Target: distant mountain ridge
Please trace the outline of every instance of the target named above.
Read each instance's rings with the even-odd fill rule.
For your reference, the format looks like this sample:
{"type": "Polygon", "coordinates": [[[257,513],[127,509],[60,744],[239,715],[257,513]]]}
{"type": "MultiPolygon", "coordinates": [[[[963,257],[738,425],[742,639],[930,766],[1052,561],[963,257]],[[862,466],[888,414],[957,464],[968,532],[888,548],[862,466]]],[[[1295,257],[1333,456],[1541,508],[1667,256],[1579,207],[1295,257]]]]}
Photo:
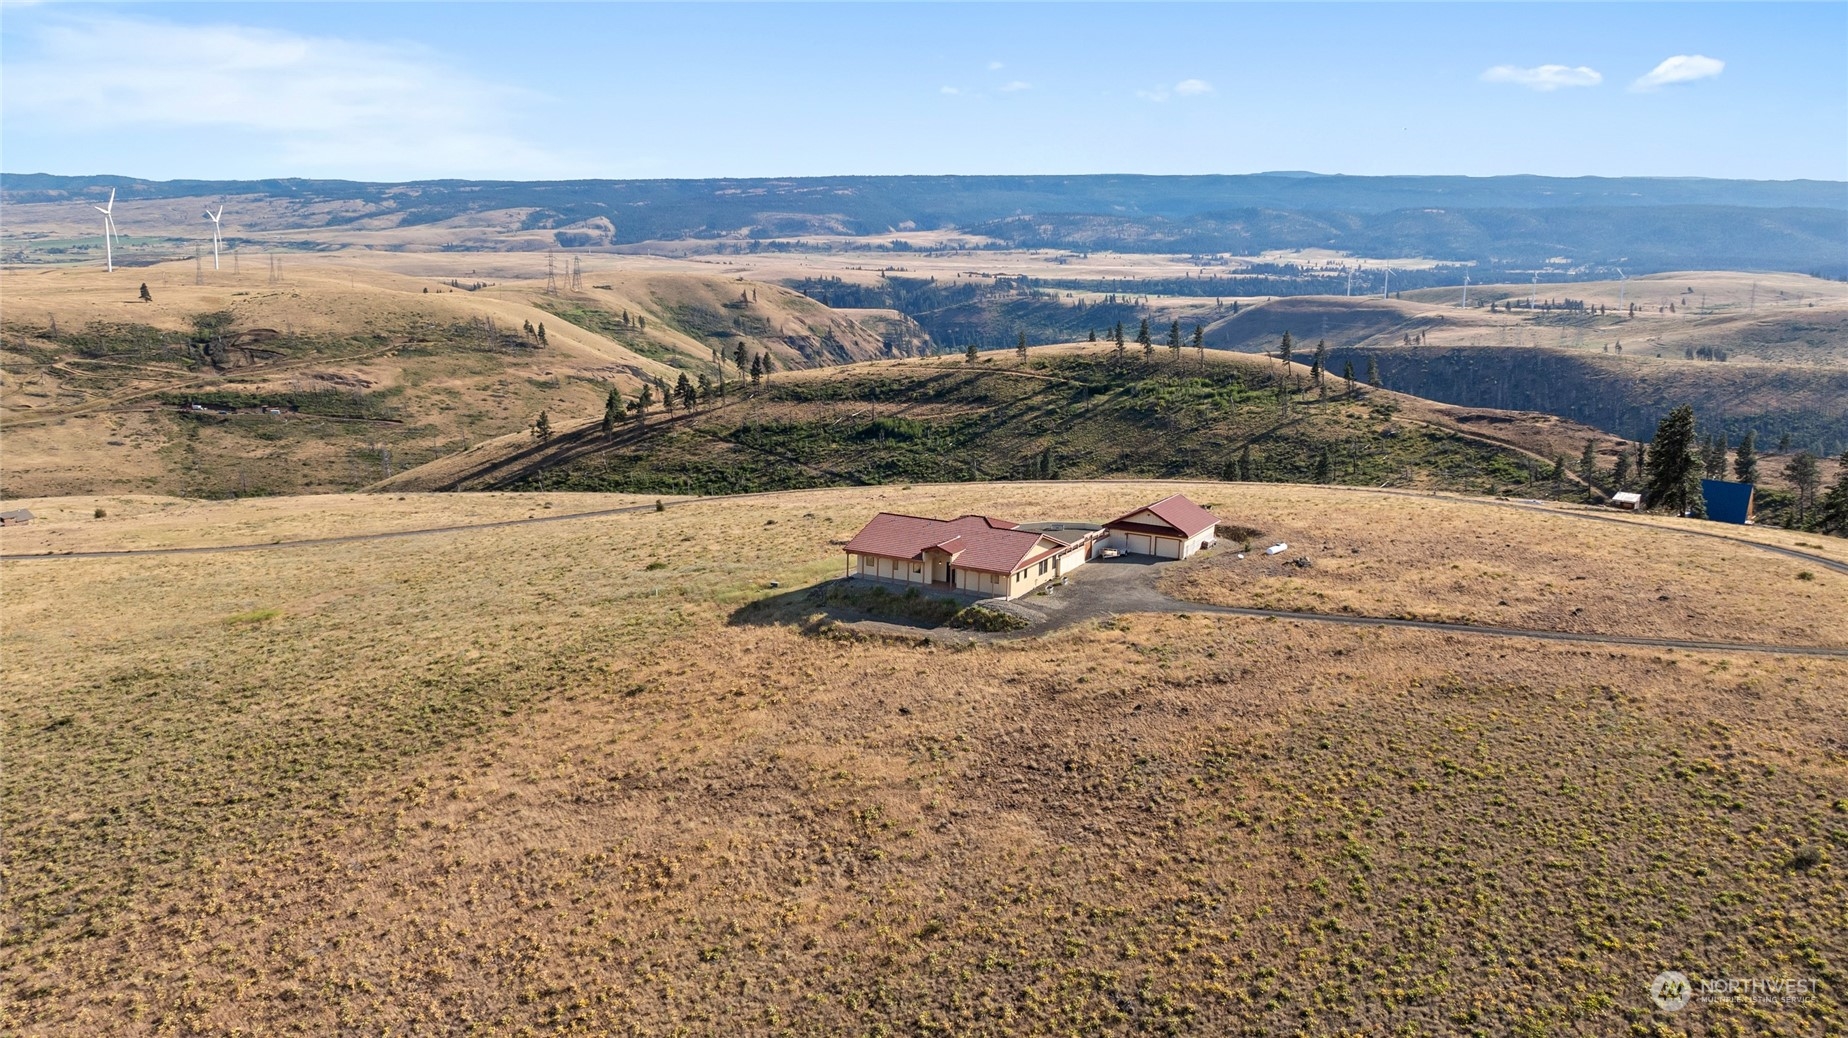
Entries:
{"type": "Polygon", "coordinates": [[[119,176],[0,175],[0,204],[15,205],[103,199],[111,189],[141,199],[240,196],[309,202],[356,201],[366,210],[341,219],[394,214],[403,226],[433,223],[478,212],[528,208],[527,228],[557,228],[602,216],[616,227],[616,244],[679,239],[762,239],[824,234],[880,235],[905,230],[957,229],[994,236],[1015,245],[1153,252],[1245,252],[1296,248],[1332,248],[1364,255],[1398,255],[1506,265],[1629,263],[1647,271],[1723,265],[1848,275],[1848,183],[1831,181],[1747,181],[1694,178],[1598,178],[1319,175],[1292,171],[1242,175],[931,176],[549,181],[525,182],[444,180],[390,183],[297,179],[241,181],[151,181],[119,176]]]}

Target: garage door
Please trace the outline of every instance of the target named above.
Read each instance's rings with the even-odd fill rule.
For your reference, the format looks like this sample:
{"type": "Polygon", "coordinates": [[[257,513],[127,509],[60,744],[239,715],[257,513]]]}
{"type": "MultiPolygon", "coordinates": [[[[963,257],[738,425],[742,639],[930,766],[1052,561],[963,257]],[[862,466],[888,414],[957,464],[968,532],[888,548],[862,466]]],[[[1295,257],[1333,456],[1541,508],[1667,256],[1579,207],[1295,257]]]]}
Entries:
{"type": "Polygon", "coordinates": [[[1133,554],[1153,554],[1151,543],[1152,538],[1148,535],[1132,534],[1127,534],[1127,552],[1133,554]]]}
{"type": "Polygon", "coordinates": [[[1155,555],[1164,558],[1179,558],[1182,541],[1168,538],[1155,538],[1155,555]]]}

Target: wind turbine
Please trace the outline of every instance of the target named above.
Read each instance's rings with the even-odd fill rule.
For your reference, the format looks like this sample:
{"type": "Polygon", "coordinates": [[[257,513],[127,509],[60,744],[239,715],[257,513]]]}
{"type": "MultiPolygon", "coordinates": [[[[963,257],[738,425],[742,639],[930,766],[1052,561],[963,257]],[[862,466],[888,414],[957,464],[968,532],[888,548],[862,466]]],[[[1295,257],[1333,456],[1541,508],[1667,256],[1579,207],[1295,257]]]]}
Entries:
{"type": "Polygon", "coordinates": [[[1470,282],[1469,277],[1466,273],[1463,282],[1462,299],[1460,305],[1465,308],[1467,307],[1468,293],[1468,289],[1470,282]]]}
{"type": "Polygon", "coordinates": [[[1390,285],[1391,267],[1385,268],[1382,295],[1382,300],[1390,297],[1390,285]]]}
{"type": "Polygon", "coordinates": [[[1627,279],[1621,268],[1615,268],[1620,276],[1620,310],[1625,306],[1625,292],[1627,279]]]}
{"type": "Polygon", "coordinates": [[[112,215],[113,204],[115,197],[116,189],[112,188],[107,207],[93,207],[104,214],[104,234],[106,253],[106,271],[113,273],[112,239],[118,237],[112,215]]]}
{"type": "Polygon", "coordinates": [[[214,271],[220,270],[220,221],[224,208],[222,202],[216,215],[209,210],[205,211],[204,216],[212,221],[214,225],[214,235],[213,239],[214,251],[214,271]]]}
{"type": "Polygon", "coordinates": [[[1536,271],[1532,278],[1532,286],[1530,289],[1530,313],[1536,309],[1538,273],[1536,271]]]}

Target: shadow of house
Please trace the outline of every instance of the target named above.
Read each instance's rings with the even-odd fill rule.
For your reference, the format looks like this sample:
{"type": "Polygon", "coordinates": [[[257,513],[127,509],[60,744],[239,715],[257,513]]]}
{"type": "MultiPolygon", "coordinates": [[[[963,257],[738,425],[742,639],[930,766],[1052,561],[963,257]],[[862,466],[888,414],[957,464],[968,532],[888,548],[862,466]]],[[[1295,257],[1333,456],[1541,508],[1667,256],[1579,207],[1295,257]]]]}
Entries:
{"type": "Polygon", "coordinates": [[[734,610],[728,620],[728,626],[795,626],[810,634],[828,622],[848,623],[868,620],[926,631],[947,626],[954,617],[976,599],[972,596],[935,594],[915,588],[901,588],[841,577],[759,599],[734,610]]]}

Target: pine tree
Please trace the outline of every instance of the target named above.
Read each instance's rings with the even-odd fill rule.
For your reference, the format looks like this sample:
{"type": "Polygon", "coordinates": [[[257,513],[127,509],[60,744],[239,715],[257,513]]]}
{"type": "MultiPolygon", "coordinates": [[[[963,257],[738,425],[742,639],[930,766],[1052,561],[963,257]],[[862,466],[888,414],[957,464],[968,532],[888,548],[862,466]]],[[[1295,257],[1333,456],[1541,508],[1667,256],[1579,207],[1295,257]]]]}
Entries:
{"type": "Polygon", "coordinates": [[[1203,367],[1204,367],[1204,331],[1202,326],[1196,324],[1193,330],[1192,337],[1192,344],[1196,351],[1203,367]]]}
{"type": "Polygon", "coordinates": [[[1176,319],[1171,322],[1167,343],[1174,361],[1179,361],[1183,344],[1180,322],[1176,319]]]}
{"type": "Polygon", "coordinates": [[[1126,350],[1124,324],[1120,321],[1115,324],[1114,331],[1114,351],[1117,362],[1121,363],[1124,358],[1126,350]]]}
{"type": "Polygon", "coordinates": [[[697,378],[696,389],[698,400],[710,403],[714,394],[714,385],[712,379],[704,373],[700,373],[697,378]]]}
{"type": "Polygon", "coordinates": [[[537,325],[536,332],[536,336],[539,342],[543,345],[547,343],[547,336],[544,324],[541,322],[537,325]]]}
{"type": "Polygon", "coordinates": [[[1369,355],[1367,363],[1367,382],[1369,386],[1376,388],[1383,387],[1376,357],[1369,355]]]}
{"type": "Polygon", "coordinates": [[[606,434],[612,433],[622,413],[624,406],[621,395],[617,388],[612,386],[607,394],[605,411],[601,424],[601,430],[606,434]]]}
{"type": "Polygon", "coordinates": [[[1293,339],[1291,333],[1286,331],[1281,339],[1278,350],[1280,361],[1287,373],[1293,354],[1293,339]]]}
{"type": "Polygon", "coordinates": [[[1841,536],[1848,536],[1848,462],[1840,466],[1836,483],[1823,499],[1818,518],[1818,528],[1823,532],[1841,536]]]}
{"type": "Polygon", "coordinates": [[[1344,366],[1343,379],[1345,383],[1347,393],[1352,394],[1356,388],[1356,377],[1353,364],[1351,359],[1344,362],[1344,366]]]}
{"type": "Polygon", "coordinates": [[[1325,340],[1319,340],[1312,355],[1311,378],[1312,382],[1319,387],[1323,385],[1325,370],[1327,349],[1325,340]]]}
{"type": "Polygon", "coordinates": [[[1319,455],[1315,464],[1313,476],[1313,482],[1320,484],[1330,483],[1331,471],[1331,460],[1328,450],[1324,449],[1319,455]]]}
{"type": "Polygon", "coordinates": [[[1595,438],[1588,438],[1583,449],[1579,462],[1578,474],[1583,481],[1589,485],[1597,481],[1598,471],[1596,442],[1595,438]]]}
{"type": "Polygon", "coordinates": [[[532,436],[541,443],[547,442],[554,435],[548,412],[543,409],[532,426],[532,436]]]}
{"type": "Polygon", "coordinates": [[[1025,358],[1028,356],[1028,351],[1027,338],[1024,331],[1020,331],[1017,336],[1016,352],[1018,357],[1025,358]]]}
{"type": "Polygon", "coordinates": [[[1240,481],[1249,482],[1254,479],[1254,468],[1251,455],[1250,445],[1246,444],[1242,449],[1238,464],[1239,477],[1240,481]]]}
{"type": "Polygon", "coordinates": [[[753,354],[749,371],[749,375],[752,386],[755,388],[761,385],[763,374],[762,356],[753,354]]]}
{"type": "Polygon", "coordinates": [[[1631,468],[1631,456],[1627,450],[1620,450],[1612,473],[1612,484],[1619,490],[1626,490],[1630,484],[1631,468]]]}
{"type": "Polygon", "coordinates": [[[1705,478],[1719,480],[1725,478],[1727,448],[1723,435],[1713,434],[1706,439],[1701,450],[1702,463],[1705,478]]]}
{"type": "Polygon", "coordinates": [[[1820,485],[1820,473],[1816,457],[1808,451],[1801,451],[1785,466],[1784,475],[1792,484],[1796,492],[1795,505],[1796,525],[1800,527],[1806,522],[1810,508],[1814,505],[1816,492],[1820,485]]]}
{"type": "Polygon", "coordinates": [[[746,347],[742,341],[735,345],[732,358],[741,378],[747,374],[748,368],[746,347]]]}
{"type": "Polygon", "coordinates": [[[767,378],[775,369],[775,364],[773,355],[766,351],[761,358],[763,375],[767,378]]]}
{"type": "Polygon", "coordinates": [[[1089,332],[1089,337],[1088,341],[1095,344],[1098,340],[1096,328],[1092,328],[1089,332]]]}
{"type": "Polygon", "coordinates": [[[1742,439],[1735,453],[1733,464],[1735,479],[1740,483],[1757,484],[1757,458],[1755,446],[1755,430],[1748,430],[1742,439]]]}
{"type": "Polygon", "coordinates": [[[1566,455],[1558,454],[1555,458],[1554,464],[1549,476],[1550,480],[1557,485],[1563,483],[1566,477],[1568,469],[1566,455]]]}
{"type": "Polygon", "coordinates": [[[675,392],[680,398],[684,409],[691,411],[697,403],[698,397],[697,391],[692,381],[684,371],[679,375],[675,388],[675,392]]]}
{"type": "Polygon", "coordinates": [[[642,387],[637,397],[631,404],[631,409],[638,425],[645,423],[646,413],[653,403],[653,391],[651,386],[645,383],[642,387]]]}
{"type": "Polygon", "coordinates": [[[971,364],[975,363],[978,359],[978,353],[977,344],[972,340],[967,346],[965,352],[965,362],[971,364]]]}
{"type": "Polygon", "coordinates": [[[1668,508],[1679,514],[1689,513],[1704,505],[1699,482],[1702,469],[1696,440],[1694,411],[1690,405],[1681,405],[1660,421],[1648,453],[1645,480],[1645,496],[1649,507],[1668,508]]]}
{"type": "Polygon", "coordinates": [[[1153,354],[1152,338],[1148,319],[1142,318],[1136,340],[1142,347],[1145,360],[1152,358],[1153,354]]]}

